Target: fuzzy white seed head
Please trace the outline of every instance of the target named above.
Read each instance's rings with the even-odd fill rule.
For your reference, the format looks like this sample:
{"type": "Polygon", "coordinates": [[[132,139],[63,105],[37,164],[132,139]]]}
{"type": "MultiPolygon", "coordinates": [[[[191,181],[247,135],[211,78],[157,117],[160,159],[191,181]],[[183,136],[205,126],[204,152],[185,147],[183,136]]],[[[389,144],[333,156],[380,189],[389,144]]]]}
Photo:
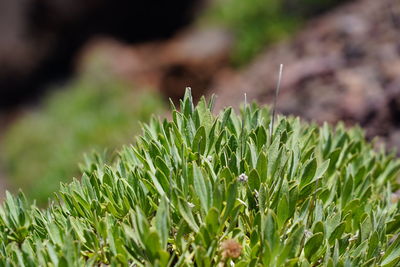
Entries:
{"type": "Polygon", "coordinates": [[[248,176],[244,173],[243,173],[239,175],[238,180],[240,182],[244,183],[248,181],[248,176]]]}
{"type": "Polygon", "coordinates": [[[310,230],[305,230],[305,232],[304,233],[306,238],[310,238],[313,234],[310,230]]]}
{"type": "Polygon", "coordinates": [[[349,242],[352,242],[357,240],[358,238],[358,234],[356,234],[352,236],[349,240],[349,242]]]}
{"type": "Polygon", "coordinates": [[[256,190],[254,190],[254,194],[257,199],[258,199],[259,195],[259,192],[256,190]]]}

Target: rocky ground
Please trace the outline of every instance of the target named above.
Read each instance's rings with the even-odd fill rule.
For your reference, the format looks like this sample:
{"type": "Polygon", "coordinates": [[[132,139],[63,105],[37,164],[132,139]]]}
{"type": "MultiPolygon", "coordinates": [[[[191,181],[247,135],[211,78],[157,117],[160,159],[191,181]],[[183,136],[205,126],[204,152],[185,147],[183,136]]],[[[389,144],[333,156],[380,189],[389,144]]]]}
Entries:
{"type": "Polygon", "coordinates": [[[278,69],[281,63],[285,65],[281,93],[278,104],[279,113],[298,115],[306,119],[319,122],[326,121],[333,123],[343,119],[348,125],[359,124],[366,128],[368,138],[379,136],[392,147],[400,148],[400,3],[396,0],[356,0],[344,5],[309,22],[306,27],[292,38],[268,48],[249,65],[239,70],[231,68],[229,64],[229,53],[233,40],[229,33],[220,29],[203,30],[191,29],[166,42],[151,43],[138,46],[126,46],[113,42],[97,41],[88,46],[83,54],[82,59],[96,51],[105,56],[112,69],[142,87],[159,88],[162,93],[175,99],[180,99],[186,86],[191,86],[196,97],[205,93],[218,95],[217,108],[229,105],[237,106],[244,98],[246,92],[249,99],[254,99],[262,103],[271,103],[275,88],[278,69]]]}
{"type": "Polygon", "coordinates": [[[319,122],[326,121],[333,123],[343,119],[348,125],[359,124],[365,128],[369,138],[379,136],[392,147],[400,148],[400,3],[396,0],[356,0],[342,6],[309,22],[306,27],[291,38],[268,48],[249,65],[239,70],[231,68],[229,64],[229,54],[233,39],[231,35],[222,29],[189,29],[167,42],[156,42],[134,46],[125,45],[109,40],[97,40],[88,45],[82,54],[81,63],[89,62],[84,59],[96,53],[105,59],[113,71],[143,88],[158,88],[163,94],[176,100],[181,97],[186,86],[191,86],[195,96],[205,94],[218,94],[217,109],[229,105],[236,106],[244,100],[244,92],[249,99],[254,99],[262,103],[271,103],[273,97],[280,63],[285,64],[281,92],[278,103],[278,111],[285,114],[294,114],[306,119],[319,122]]]}
{"type": "Polygon", "coordinates": [[[190,23],[194,19],[204,3],[204,0],[146,1],[116,0],[118,1],[98,0],[83,1],[77,0],[25,0],[21,1],[7,0],[0,0],[0,112],[13,109],[19,106],[40,98],[50,85],[61,80],[65,80],[75,74],[74,67],[76,55],[87,42],[92,38],[99,35],[108,36],[130,44],[136,44],[151,40],[165,40],[190,23]]]}
{"type": "Polygon", "coordinates": [[[165,96],[177,100],[181,98],[187,86],[191,86],[196,97],[201,96],[212,84],[217,73],[229,66],[229,55],[233,40],[231,35],[227,31],[217,28],[209,28],[203,29],[189,28],[168,41],[146,43],[134,46],[123,44],[111,39],[95,39],[84,48],[81,54],[78,67],[82,70],[91,68],[86,64],[101,64],[119,77],[135,84],[140,88],[156,89],[165,96]]]}
{"type": "Polygon", "coordinates": [[[236,105],[242,101],[245,91],[249,99],[255,99],[263,103],[271,103],[280,63],[285,65],[281,91],[277,108],[282,113],[299,115],[307,120],[335,122],[342,120],[349,124],[359,124],[366,128],[368,137],[381,136],[392,147],[400,148],[400,2],[396,0],[358,0],[343,6],[310,22],[308,26],[291,39],[268,49],[252,63],[241,71],[221,72],[215,79],[211,91],[219,96],[218,108],[227,105],[236,105]]]}

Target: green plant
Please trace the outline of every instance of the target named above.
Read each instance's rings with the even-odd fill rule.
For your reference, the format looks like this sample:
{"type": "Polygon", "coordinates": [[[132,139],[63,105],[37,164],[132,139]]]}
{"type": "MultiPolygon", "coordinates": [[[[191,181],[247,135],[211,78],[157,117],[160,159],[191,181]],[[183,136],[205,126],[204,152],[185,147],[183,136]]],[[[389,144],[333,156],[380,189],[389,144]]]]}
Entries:
{"type": "Polygon", "coordinates": [[[48,198],[59,186],[59,181],[69,181],[72,176],[80,174],[77,162],[83,161],[83,154],[106,147],[113,149],[131,140],[140,130],[139,121],[147,121],[152,114],[163,110],[162,98],[153,93],[134,90],[116,78],[111,76],[98,73],[87,72],[87,73],[67,87],[56,91],[46,99],[43,108],[28,113],[16,122],[6,133],[1,145],[0,157],[9,178],[9,183],[17,188],[21,188],[28,194],[29,198],[35,198],[41,204],[46,203],[48,198]]]}
{"type": "Polygon", "coordinates": [[[85,165],[82,179],[61,187],[56,201],[47,210],[39,210],[34,206],[27,206],[22,194],[17,197],[8,196],[0,211],[0,260],[4,266],[30,265],[69,266],[95,265],[166,266],[227,266],[233,263],[237,266],[398,266],[400,258],[400,238],[398,234],[400,222],[399,202],[392,199],[392,193],[399,188],[396,180],[400,166],[399,160],[382,152],[375,152],[364,139],[362,130],[355,128],[346,131],[342,125],[332,128],[325,124],[322,128],[301,122],[298,118],[279,117],[270,136],[269,129],[270,113],[266,108],[260,109],[255,105],[245,106],[238,117],[230,107],[215,118],[211,113],[212,101],[208,104],[203,100],[194,108],[189,91],[181,103],[180,112],[173,108],[171,121],[154,119],[143,127],[144,131],[135,145],[124,147],[114,163],[106,165],[98,155],[85,165]]]}

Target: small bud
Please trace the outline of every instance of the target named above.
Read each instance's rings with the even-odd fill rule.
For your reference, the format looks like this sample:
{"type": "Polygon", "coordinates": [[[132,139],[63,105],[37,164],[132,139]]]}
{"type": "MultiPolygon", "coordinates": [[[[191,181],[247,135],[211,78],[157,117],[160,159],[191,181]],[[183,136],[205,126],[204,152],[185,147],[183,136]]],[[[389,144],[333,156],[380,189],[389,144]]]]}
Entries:
{"type": "Polygon", "coordinates": [[[189,202],[188,201],[188,205],[190,208],[194,208],[195,206],[193,203],[189,202]]]}
{"type": "Polygon", "coordinates": [[[242,247],[237,241],[230,239],[226,240],[221,243],[221,248],[222,256],[224,259],[229,258],[236,258],[240,257],[242,251],[242,247]]]}
{"type": "Polygon", "coordinates": [[[358,234],[356,234],[352,236],[349,240],[349,242],[356,241],[358,238],[358,234]]]}
{"type": "Polygon", "coordinates": [[[240,182],[244,183],[248,181],[248,176],[244,173],[243,173],[239,175],[238,180],[240,182]]]}
{"type": "Polygon", "coordinates": [[[258,200],[259,194],[260,193],[256,190],[254,190],[254,195],[258,200]]]}
{"type": "Polygon", "coordinates": [[[304,233],[306,238],[310,238],[313,234],[310,230],[305,230],[305,232],[304,233]]]}

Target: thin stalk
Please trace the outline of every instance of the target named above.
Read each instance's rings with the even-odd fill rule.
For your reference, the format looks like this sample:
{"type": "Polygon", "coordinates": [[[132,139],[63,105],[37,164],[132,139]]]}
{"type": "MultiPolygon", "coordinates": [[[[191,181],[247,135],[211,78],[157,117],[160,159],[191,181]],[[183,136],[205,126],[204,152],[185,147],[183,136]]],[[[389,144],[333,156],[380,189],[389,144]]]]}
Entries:
{"type": "Polygon", "coordinates": [[[279,94],[281,83],[283,71],[283,64],[280,64],[279,74],[278,78],[277,87],[276,87],[274,99],[272,113],[270,125],[270,139],[272,144],[272,137],[274,124],[275,120],[275,116],[277,103],[277,99],[279,94]]]}

